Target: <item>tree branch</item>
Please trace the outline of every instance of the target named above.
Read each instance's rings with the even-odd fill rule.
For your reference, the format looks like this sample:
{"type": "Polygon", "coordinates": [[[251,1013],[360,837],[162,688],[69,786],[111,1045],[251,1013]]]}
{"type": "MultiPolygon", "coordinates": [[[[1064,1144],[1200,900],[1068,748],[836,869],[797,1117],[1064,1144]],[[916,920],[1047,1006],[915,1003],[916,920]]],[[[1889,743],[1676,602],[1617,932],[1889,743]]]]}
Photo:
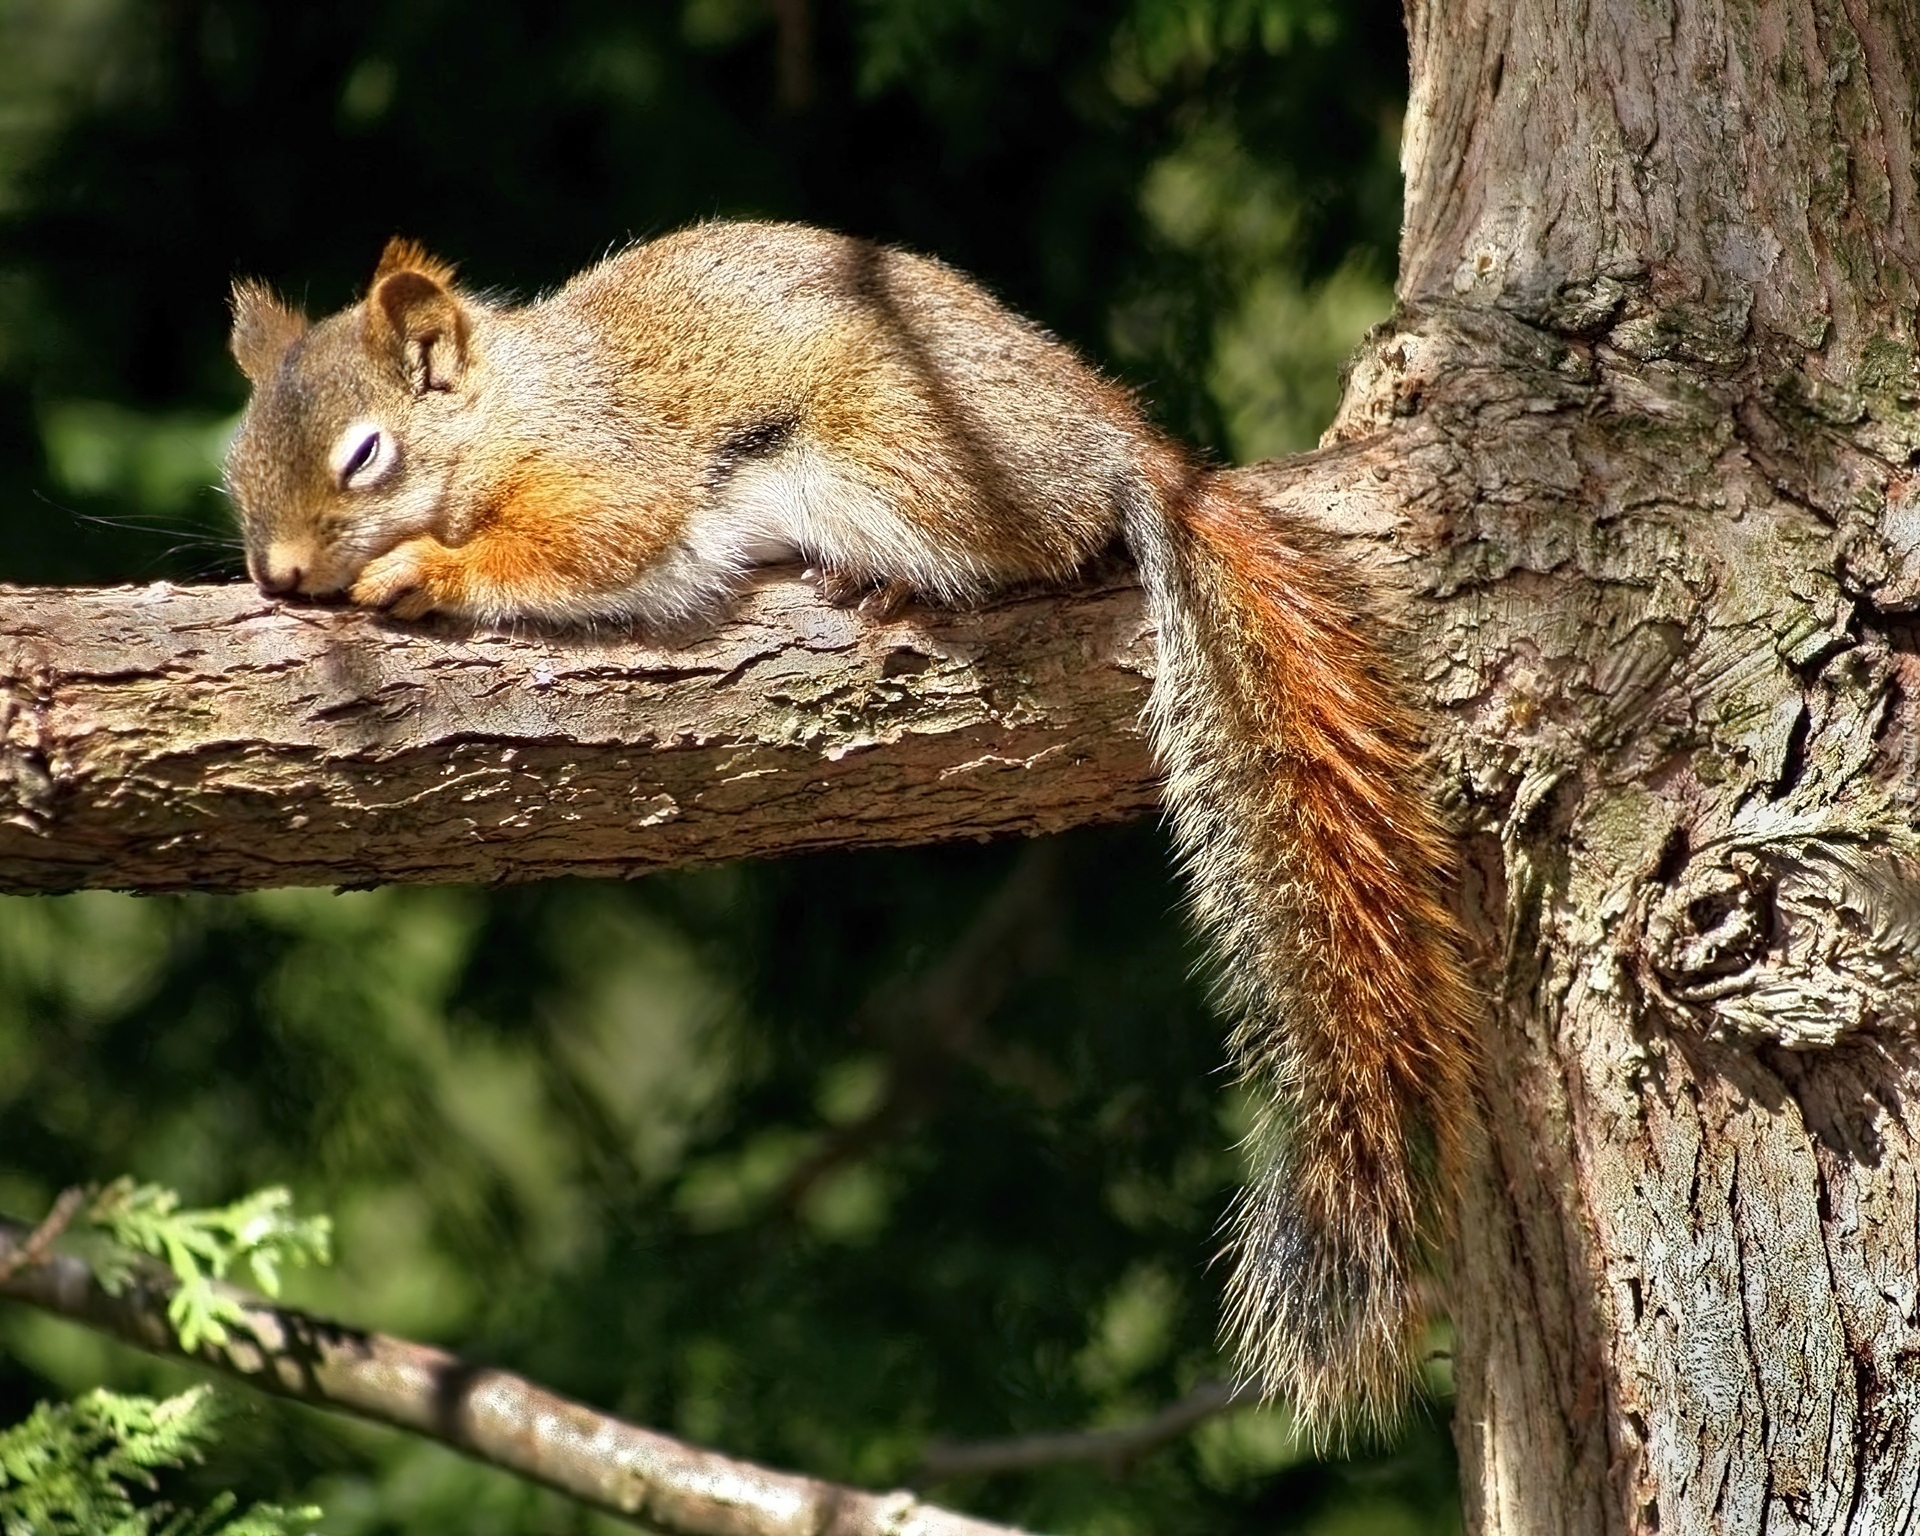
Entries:
{"type": "MultiPolygon", "coordinates": [[[[618,634],[477,633],[264,599],[245,586],[0,590],[0,891],[238,889],[293,885],[519,881],[563,874],[631,876],[666,867],[825,848],[1042,833],[1139,816],[1157,805],[1157,782],[1138,723],[1152,668],[1152,639],[1131,574],[1110,564],[1070,590],[1010,595],[974,611],[915,609],[885,625],[823,603],[812,589],[772,572],[714,632],[662,646],[618,634]]],[[[1381,455],[1403,451],[1382,439],[1236,473],[1245,488],[1277,510],[1321,523],[1358,567],[1391,588],[1415,568],[1391,539],[1417,524],[1381,455]]]]}
{"type": "Polygon", "coordinates": [[[1163,1445],[1186,1434],[1207,1419],[1234,1408],[1257,1403],[1259,1394],[1250,1387],[1212,1380],[1199,1385],[1183,1397],[1138,1422],[1099,1430],[1039,1434],[985,1442],[930,1445],[913,1479],[917,1485],[937,1483],[959,1477],[1031,1469],[1069,1462],[1096,1462],[1116,1472],[1163,1445]]]}
{"type": "Polygon", "coordinates": [[[72,1186],[62,1191],[44,1218],[29,1232],[0,1257],[0,1286],[24,1269],[44,1262],[48,1251],[66,1229],[88,1198],[88,1190],[82,1186],[72,1186]]]}
{"type": "Polygon", "coordinates": [[[677,1536],[1021,1536],[1017,1531],[925,1504],[906,1492],[874,1493],[738,1461],[625,1422],[553,1394],[509,1372],[482,1367],[435,1348],[342,1326],[225,1286],[246,1315],[225,1346],[206,1345],[190,1354],[181,1350],[166,1313],[172,1277],[146,1265],[116,1294],[109,1294],[82,1260],[58,1252],[26,1260],[37,1229],[0,1218],[0,1272],[19,1260],[20,1268],[0,1284],[0,1295],[75,1321],[150,1353],[190,1359],[260,1390],[415,1433],[618,1515],[677,1536]]]}
{"type": "Polygon", "coordinates": [[[1155,777],[1136,725],[1152,657],[1137,588],[1112,572],[1067,594],[1023,595],[963,614],[918,609],[888,625],[831,607],[793,580],[762,585],[722,629],[669,649],[620,636],[480,635],[390,623],[364,613],[278,604],[240,586],[125,589],[0,589],[0,889],[27,892],[102,885],[150,890],[537,878],[562,873],[630,876],[660,867],[851,844],[900,845],[1130,819],[1155,805],[1155,777]]]}

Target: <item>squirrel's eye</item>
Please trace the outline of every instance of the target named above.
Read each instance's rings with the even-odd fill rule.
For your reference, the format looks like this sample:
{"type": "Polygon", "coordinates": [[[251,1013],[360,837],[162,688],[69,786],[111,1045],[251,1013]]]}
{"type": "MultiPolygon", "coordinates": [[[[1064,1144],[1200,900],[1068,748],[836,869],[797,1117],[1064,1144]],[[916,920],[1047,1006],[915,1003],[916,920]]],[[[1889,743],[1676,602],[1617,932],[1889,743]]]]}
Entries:
{"type": "Polygon", "coordinates": [[[343,469],[343,478],[350,482],[358,471],[365,467],[373,458],[379,446],[380,436],[377,431],[365,437],[351,455],[343,469]]]}
{"type": "Polygon", "coordinates": [[[361,421],[349,427],[337,440],[332,456],[332,463],[338,482],[343,489],[364,489],[384,478],[394,459],[389,435],[380,427],[361,421]]]}

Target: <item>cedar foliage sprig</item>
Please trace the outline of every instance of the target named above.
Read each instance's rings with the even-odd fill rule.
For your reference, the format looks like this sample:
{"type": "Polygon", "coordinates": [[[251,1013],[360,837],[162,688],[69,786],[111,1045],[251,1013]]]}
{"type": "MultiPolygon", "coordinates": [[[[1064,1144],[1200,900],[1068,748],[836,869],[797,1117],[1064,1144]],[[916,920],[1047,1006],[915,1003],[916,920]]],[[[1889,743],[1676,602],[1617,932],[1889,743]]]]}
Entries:
{"type": "MultiPolygon", "coordinates": [[[[121,1178],[101,1190],[88,1206],[87,1219],[124,1247],[158,1257],[173,1273],[177,1285],[168,1303],[168,1314],[183,1350],[192,1353],[203,1343],[225,1345],[228,1327],[245,1321],[241,1305],[215,1285],[243,1265],[263,1293],[277,1296],[282,1266],[328,1263],[331,1255],[331,1222],[327,1216],[297,1217],[291,1213],[291,1194],[283,1187],[267,1187],[219,1209],[181,1209],[176,1191],[121,1178]]],[[[110,1258],[93,1261],[101,1284],[113,1292],[126,1282],[129,1267],[110,1258]]]]}
{"type": "Polygon", "coordinates": [[[154,1469],[180,1467],[200,1460],[224,1410],[210,1387],[200,1386],[162,1400],[95,1389],[68,1404],[40,1403],[25,1420],[0,1432],[0,1532],[7,1536],[302,1536],[320,1516],[318,1508],[255,1504],[239,1516],[232,1515],[237,1499],[223,1491],[202,1510],[176,1510],[164,1503],[136,1504],[133,1490],[155,1488],[154,1469]]]}

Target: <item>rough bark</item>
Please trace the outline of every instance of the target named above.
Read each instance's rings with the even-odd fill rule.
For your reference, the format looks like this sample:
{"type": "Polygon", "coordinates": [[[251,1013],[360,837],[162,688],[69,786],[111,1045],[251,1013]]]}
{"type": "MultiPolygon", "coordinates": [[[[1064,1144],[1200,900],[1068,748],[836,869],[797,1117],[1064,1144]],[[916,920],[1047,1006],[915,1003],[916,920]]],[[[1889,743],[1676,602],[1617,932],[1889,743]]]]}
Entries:
{"type": "MultiPolygon", "coordinates": [[[[37,892],[102,887],[148,891],[530,879],[566,874],[630,876],[668,867],[827,848],[1032,834],[1134,818],[1158,807],[1157,781],[1138,722],[1152,676],[1153,644],[1136,583],[1117,562],[1069,590],[1011,594],[973,611],[914,608],[885,625],[824,603],[811,587],[773,572],[715,631],[662,646],[625,635],[471,631],[262,599],[248,586],[0,590],[0,891],[37,892]]],[[[1390,587],[1402,578],[1390,512],[1370,476],[1320,454],[1237,473],[1254,495],[1288,502],[1326,528],[1355,567],[1390,587]]]]}
{"type": "Polygon", "coordinates": [[[1474,835],[1468,900],[1490,943],[1485,1165],[1462,1214],[1456,1268],[1459,1439],[1473,1529],[1486,1532],[1895,1532],[1920,1524],[1920,1196],[1913,1157],[1920,908],[1915,759],[1920,733],[1920,387],[1914,345],[1920,254],[1913,167],[1920,24],[1913,9],[1850,2],[1650,5],[1415,0],[1400,312],[1364,349],[1334,435],[1389,454],[1430,602],[1416,604],[1449,766],[1474,835]]]}
{"type": "Polygon", "coordinates": [[[563,873],[631,875],[670,865],[825,847],[1029,833],[1140,814],[1156,802],[1150,763],[1135,726],[1152,657],[1136,588],[1120,576],[1072,594],[1012,598],[973,613],[914,612],[883,626],[827,605],[799,582],[768,583],[718,631],[666,649],[619,636],[485,635],[389,623],[362,613],[278,605],[244,587],[7,591],[0,595],[0,890],[51,890],[100,885],[147,890],[535,878],[563,873]]]}

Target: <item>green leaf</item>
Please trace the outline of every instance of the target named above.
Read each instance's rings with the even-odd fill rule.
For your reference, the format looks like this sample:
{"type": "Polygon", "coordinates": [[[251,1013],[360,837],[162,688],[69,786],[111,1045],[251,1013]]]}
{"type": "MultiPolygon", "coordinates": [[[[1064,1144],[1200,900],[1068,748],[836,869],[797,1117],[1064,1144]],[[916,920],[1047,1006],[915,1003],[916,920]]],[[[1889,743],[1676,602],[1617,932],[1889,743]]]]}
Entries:
{"type": "MultiPolygon", "coordinates": [[[[264,1293],[277,1296],[282,1265],[326,1264],[331,1258],[331,1224],[328,1216],[294,1217],[290,1192],[280,1186],[259,1190],[227,1206],[208,1210],[181,1210],[175,1191],[122,1178],[102,1190],[89,1207],[88,1219],[122,1245],[165,1261],[177,1281],[167,1312],[183,1349],[191,1353],[205,1343],[225,1345],[228,1326],[245,1321],[242,1306],[219,1291],[216,1284],[243,1264],[264,1293]]],[[[119,1277],[97,1269],[109,1289],[119,1277]]]]}
{"type": "Polygon", "coordinates": [[[203,1511],[174,1511],[162,1502],[137,1503],[134,1491],[155,1488],[154,1469],[181,1467],[200,1460],[222,1417],[223,1407],[211,1388],[202,1386],[162,1400],[95,1389],[69,1404],[40,1403],[24,1421],[0,1432],[0,1532],[7,1536],[296,1536],[321,1515],[317,1509],[254,1505],[235,1520],[227,1518],[237,1502],[230,1493],[219,1495],[203,1511]]]}

